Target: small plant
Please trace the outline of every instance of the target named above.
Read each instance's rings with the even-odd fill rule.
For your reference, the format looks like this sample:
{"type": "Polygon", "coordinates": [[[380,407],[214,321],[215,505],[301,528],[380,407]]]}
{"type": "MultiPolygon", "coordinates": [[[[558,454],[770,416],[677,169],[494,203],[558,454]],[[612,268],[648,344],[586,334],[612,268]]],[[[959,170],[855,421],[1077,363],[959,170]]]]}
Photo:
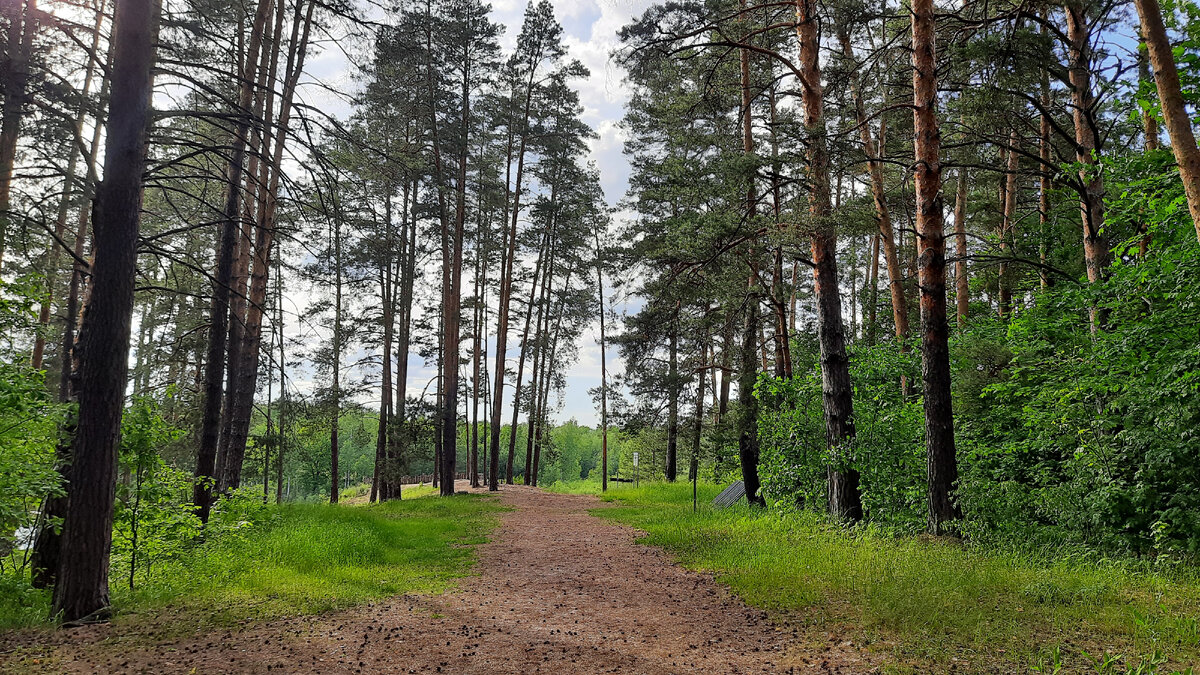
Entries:
{"type": "Polygon", "coordinates": [[[1061,672],[1064,666],[1062,654],[1060,646],[1056,645],[1048,650],[1044,650],[1039,655],[1035,664],[1030,666],[1031,671],[1044,674],[1056,674],[1061,672]]]}

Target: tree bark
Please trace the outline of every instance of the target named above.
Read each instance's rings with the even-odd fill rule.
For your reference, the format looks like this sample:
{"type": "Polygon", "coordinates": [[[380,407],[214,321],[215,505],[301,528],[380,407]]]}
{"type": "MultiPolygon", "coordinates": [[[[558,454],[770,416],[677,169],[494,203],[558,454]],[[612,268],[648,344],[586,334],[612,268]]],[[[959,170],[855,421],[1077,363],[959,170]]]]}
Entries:
{"type": "MultiPolygon", "coordinates": [[[[70,280],[66,297],[66,308],[62,336],[59,345],[60,360],[58,386],[58,399],[62,404],[76,399],[71,383],[75,367],[76,334],[83,281],[87,270],[83,260],[88,237],[92,199],[99,181],[94,160],[101,145],[104,127],[103,112],[98,112],[93,128],[82,202],[77,215],[70,280]]],[[[48,588],[54,585],[60,561],[62,530],[43,526],[38,532],[30,559],[31,583],[38,588],[48,588]]],[[[45,499],[40,514],[44,524],[66,517],[68,499],[66,494],[45,499]]],[[[69,484],[70,460],[69,439],[61,439],[56,447],[56,465],[64,484],[69,484]]],[[[103,77],[99,94],[100,101],[108,101],[111,83],[110,77],[103,77]]],[[[105,59],[106,66],[111,67],[115,45],[110,41],[108,53],[105,59]]]]}
{"type": "Polygon", "coordinates": [[[390,185],[385,190],[384,226],[386,255],[380,270],[380,296],[382,308],[382,331],[381,376],[380,389],[381,395],[376,442],[376,451],[371,488],[369,498],[370,502],[383,501],[388,498],[387,491],[382,484],[383,468],[387,460],[388,438],[392,400],[392,347],[394,327],[394,306],[392,268],[394,253],[394,232],[391,199],[393,192],[390,185]]]}
{"type": "Polygon", "coordinates": [[[417,251],[417,229],[410,202],[416,202],[417,183],[405,181],[402,196],[402,220],[401,227],[402,239],[406,239],[401,256],[402,264],[401,275],[399,331],[397,343],[396,392],[394,408],[397,427],[396,434],[396,443],[387,463],[385,483],[388,487],[389,498],[402,498],[402,486],[398,481],[402,463],[406,460],[408,447],[407,407],[407,385],[408,363],[412,331],[413,288],[415,283],[417,251]]]}
{"type": "MultiPolygon", "coordinates": [[[[335,277],[335,289],[332,346],[332,407],[330,423],[331,473],[331,485],[330,504],[336,504],[340,501],[339,470],[340,453],[339,438],[340,414],[340,367],[342,344],[342,322],[343,296],[340,213],[335,212],[331,223],[334,252],[333,262],[335,277]]],[[[335,206],[335,211],[341,210],[335,206]]]]}
{"type": "Polygon", "coordinates": [[[11,220],[11,188],[20,129],[28,96],[29,69],[33,39],[38,29],[36,0],[6,0],[3,4],[3,12],[8,23],[7,36],[7,58],[3,66],[3,111],[0,115],[0,270],[2,270],[11,220]]]}
{"type": "Polygon", "coordinates": [[[936,37],[933,0],[914,0],[912,6],[915,184],[917,241],[919,249],[919,277],[922,332],[924,401],[928,478],[928,526],[931,533],[938,535],[945,533],[949,524],[962,516],[953,494],[958,478],[952,412],[945,279],[945,242],[942,209],[939,123],[937,118],[936,37]]]}
{"type": "MultiPolygon", "coordinates": [[[[542,375],[545,367],[546,352],[545,335],[549,328],[550,316],[549,300],[556,259],[556,250],[555,227],[558,218],[554,218],[546,240],[549,250],[545,273],[542,280],[541,293],[537,305],[537,318],[532,347],[533,353],[533,364],[531,382],[531,395],[527,417],[525,485],[537,485],[536,462],[534,458],[535,440],[542,389],[545,385],[542,375]]],[[[514,396],[514,413],[513,432],[509,440],[515,438],[517,401],[514,396]]],[[[554,193],[557,185],[551,187],[554,193]]]]}
{"type": "Polygon", "coordinates": [[[1010,253],[1016,211],[1017,193],[1017,182],[1019,166],[1019,154],[1016,149],[1020,139],[1015,130],[1011,132],[1009,142],[1010,148],[1007,154],[1004,209],[1000,232],[1000,244],[1001,258],[998,269],[999,279],[999,313],[1001,318],[1010,317],[1012,309],[1012,291],[1009,267],[1005,258],[1010,253]]]}
{"type": "Polygon", "coordinates": [[[145,170],[159,6],[155,0],[116,0],[112,40],[115,45],[103,180],[97,190],[92,219],[95,236],[92,282],[105,290],[89,297],[78,344],[79,366],[75,381],[79,404],[72,446],[71,482],[68,486],[69,508],[64,522],[61,557],[52,610],[66,623],[106,614],[109,604],[108,577],[120,428],[127,377],[142,195],[142,178],[145,170]]]}
{"type": "Polygon", "coordinates": [[[226,194],[213,288],[205,372],[205,391],[199,444],[197,455],[193,501],[202,522],[207,522],[212,503],[212,491],[222,418],[222,385],[224,377],[230,308],[231,285],[239,231],[241,186],[256,67],[267,17],[270,13],[271,0],[259,0],[245,60],[241,65],[239,97],[226,177],[226,194]]]}
{"type": "Polygon", "coordinates": [[[608,465],[607,382],[606,356],[604,294],[604,281],[599,230],[595,231],[598,291],[600,360],[601,364],[601,421],[602,459],[601,463],[602,473],[602,492],[606,492],[608,484],[608,465]]]}
{"type": "MultiPolygon", "coordinates": [[[[1083,244],[1086,270],[1089,283],[1095,283],[1101,280],[1109,263],[1108,243],[1102,233],[1105,220],[1104,203],[1104,180],[1097,168],[1100,143],[1094,96],[1091,84],[1092,51],[1091,46],[1091,31],[1082,2],[1074,0],[1066,6],[1069,46],[1069,75],[1076,141],[1076,160],[1083,165],[1078,175],[1081,188],[1081,215],[1083,226],[1083,244]]],[[[1092,331],[1098,330],[1105,321],[1104,312],[1093,308],[1091,315],[1092,331]]]]}
{"type": "Polygon", "coordinates": [[[822,86],[819,59],[819,22],[813,0],[797,0],[797,31],[800,47],[799,63],[803,103],[804,122],[808,137],[807,170],[809,181],[809,206],[814,228],[810,237],[814,274],[814,290],[817,300],[818,326],[825,426],[831,462],[828,471],[829,510],[835,517],[846,520],[862,519],[862,507],[859,492],[859,475],[849,458],[855,436],[849,362],[846,351],[836,255],[837,245],[836,233],[830,220],[832,213],[822,86]]]}
{"type": "Polygon", "coordinates": [[[669,343],[668,390],[669,399],[668,404],[668,429],[666,467],[666,480],[673,483],[677,477],[678,436],[679,418],[679,397],[680,393],[678,365],[678,339],[680,302],[676,301],[670,327],[669,343]]]}
{"type": "MultiPolygon", "coordinates": [[[[525,91],[524,113],[521,125],[514,187],[511,193],[512,205],[507,240],[508,245],[502,261],[498,317],[493,399],[494,405],[492,412],[490,434],[494,456],[493,463],[498,466],[498,454],[504,377],[506,356],[509,315],[511,300],[513,268],[517,250],[517,228],[529,129],[529,120],[533,97],[534,69],[531,68],[525,91]]],[[[505,483],[512,484],[512,452],[510,451],[505,483]]],[[[490,491],[498,490],[497,478],[494,473],[488,486],[490,491]]],[[[511,129],[515,120],[509,122],[511,151],[511,129]]],[[[507,165],[511,166],[511,152],[509,152],[507,165]]],[[[515,424],[510,433],[515,434],[515,424]]]]}
{"type": "MultiPolygon", "coordinates": [[[[757,430],[758,402],[754,394],[758,373],[759,300],[758,283],[758,270],[754,242],[747,249],[747,259],[750,269],[746,302],[743,336],[740,353],[738,436],[739,458],[748,503],[755,506],[765,506],[765,499],[760,493],[760,483],[758,471],[759,447],[757,430]]],[[[750,50],[743,47],[740,51],[743,150],[748,157],[755,153],[753,134],[752,99],[750,88],[750,50]]],[[[750,175],[746,192],[746,219],[753,231],[757,210],[754,176],[750,175]]],[[[746,20],[747,0],[741,0],[742,20],[746,20]]]]}
{"type": "MultiPolygon", "coordinates": [[[[1197,236],[1200,240],[1200,148],[1197,144],[1192,127],[1192,123],[1181,94],[1181,88],[1172,48],[1167,36],[1161,12],[1157,0],[1135,0],[1143,35],[1154,72],[1154,77],[1165,123],[1180,173],[1197,236]]],[[[1152,137],[1148,124],[1147,141],[1152,137]]],[[[1156,140],[1156,129],[1153,134],[1156,140]]]]}
{"type": "Polygon", "coordinates": [[[967,264],[967,237],[965,227],[968,190],[966,168],[959,168],[957,175],[956,196],[954,218],[956,245],[955,279],[956,289],[956,307],[957,323],[959,327],[965,326],[968,317],[970,300],[969,275],[967,264]]]}
{"type": "MultiPolygon", "coordinates": [[[[1159,150],[1159,129],[1157,120],[1152,111],[1144,110],[1142,116],[1144,140],[1144,146],[1147,151],[1159,150]]],[[[1139,86],[1152,80],[1149,63],[1148,50],[1144,36],[1139,30],[1138,69],[1138,78],[1139,86]]],[[[1143,11],[1139,5],[1139,14],[1143,11]]],[[[1161,23],[1161,12],[1158,19],[1161,23]]]]}
{"type": "Polygon", "coordinates": [[[296,87],[305,62],[315,4],[310,2],[296,4],[292,23],[280,100],[280,110],[273,135],[270,121],[274,112],[274,88],[282,12],[277,13],[272,52],[266,84],[268,91],[266,98],[265,133],[260,152],[267,161],[261,161],[256,184],[258,199],[248,290],[244,329],[240,331],[242,342],[232,398],[232,411],[228,454],[224,477],[227,490],[239,486],[257,384],[263,322],[272,258],[281,170],[296,87]]]}
{"type": "MultiPolygon", "coordinates": [[[[537,300],[542,267],[546,256],[546,248],[549,244],[549,231],[542,237],[542,247],[535,265],[526,314],[514,387],[512,418],[508,443],[505,483],[511,485],[513,481],[517,427],[525,364],[530,346],[530,329],[534,313],[534,305],[537,300]]],[[[525,468],[527,482],[530,459],[527,453],[525,468]]],[[[536,372],[537,365],[536,356],[532,367],[536,372]]],[[[538,321],[540,334],[540,314],[538,321]]],[[[496,409],[502,407],[497,404],[496,409]]],[[[497,437],[493,431],[493,438],[497,437]]]]}
{"type": "MultiPolygon", "coordinates": [[[[1046,266],[1048,256],[1050,229],[1049,216],[1050,212],[1051,164],[1051,129],[1049,116],[1044,112],[1040,115],[1039,126],[1039,156],[1040,162],[1039,185],[1039,260],[1043,266],[1039,268],[1039,283],[1043,290],[1054,284],[1046,266]]],[[[1048,110],[1050,105],[1049,71],[1043,68],[1041,86],[1041,97],[1044,110],[1048,110]]]]}
{"type": "MultiPolygon", "coordinates": [[[[71,211],[71,198],[74,193],[80,157],[79,147],[73,142],[69,151],[69,158],[55,221],[55,241],[51,242],[45,258],[45,280],[46,292],[39,308],[38,324],[42,329],[36,332],[31,359],[32,368],[39,371],[42,367],[46,340],[58,277],[60,253],[58,242],[64,240],[68,218],[71,211]]],[[[98,0],[92,40],[80,94],[84,102],[89,97],[94,76],[100,59],[99,46],[105,14],[105,0],[98,0]]],[[[87,115],[87,104],[82,102],[77,111],[73,127],[75,136],[81,144],[87,115]]]]}

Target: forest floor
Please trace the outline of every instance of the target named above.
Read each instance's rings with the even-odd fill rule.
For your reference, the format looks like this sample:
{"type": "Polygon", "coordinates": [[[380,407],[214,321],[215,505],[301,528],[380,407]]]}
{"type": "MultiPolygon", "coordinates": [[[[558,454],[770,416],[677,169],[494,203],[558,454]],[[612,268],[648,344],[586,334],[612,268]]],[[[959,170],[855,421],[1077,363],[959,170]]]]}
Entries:
{"type": "Polygon", "coordinates": [[[0,638],[0,671],[22,672],[243,673],[552,673],[680,673],[873,672],[865,652],[833,632],[816,637],[772,622],[764,612],[747,606],[709,576],[682,568],[660,549],[636,544],[637,530],[588,513],[602,505],[595,497],[552,493],[520,486],[504,486],[498,498],[508,508],[488,543],[478,546],[476,573],[445,593],[404,595],[335,612],[265,621],[249,621],[226,629],[158,632],[145,622],[88,627],[49,634],[27,632],[0,638]]]}

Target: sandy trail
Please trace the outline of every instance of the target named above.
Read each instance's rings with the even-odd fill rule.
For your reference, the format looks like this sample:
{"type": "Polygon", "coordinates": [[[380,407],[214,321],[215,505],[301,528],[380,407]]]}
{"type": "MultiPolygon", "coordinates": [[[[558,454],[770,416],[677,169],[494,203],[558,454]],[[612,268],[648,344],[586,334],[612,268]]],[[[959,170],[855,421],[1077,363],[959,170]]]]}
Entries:
{"type": "MultiPolygon", "coordinates": [[[[538,673],[687,673],[868,672],[870,667],[837,646],[798,650],[792,630],[773,625],[763,612],[749,608],[708,577],[685,570],[656,548],[637,545],[634,531],[587,513],[601,503],[593,497],[555,494],[521,486],[501,486],[500,499],[514,510],[505,512],[490,542],[478,547],[478,575],[464,579],[457,591],[436,595],[408,595],[331,614],[251,624],[241,628],[147,645],[141,640],[116,640],[120,627],[98,627],[72,631],[42,663],[52,672],[132,673],[538,673]]],[[[9,659],[8,666],[36,670],[26,651],[21,666],[9,659]]]]}

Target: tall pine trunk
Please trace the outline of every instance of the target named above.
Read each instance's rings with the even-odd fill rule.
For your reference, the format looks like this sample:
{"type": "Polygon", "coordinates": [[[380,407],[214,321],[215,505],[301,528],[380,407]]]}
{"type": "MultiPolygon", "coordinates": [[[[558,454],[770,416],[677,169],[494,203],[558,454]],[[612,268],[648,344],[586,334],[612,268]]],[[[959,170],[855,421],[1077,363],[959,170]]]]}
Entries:
{"type": "MultiPolygon", "coordinates": [[[[59,348],[58,400],[64,404],[75,399],[72,384],[72,376],[75,370],[76,333],[83,284],[87,269],[82,262],[88,237],[92,199],[99,181],[95,163],[104,130],[103,112],[98,112],[94,125],[81,205],[78,210],[73,247],[73,260],[66,298],[65,318],[59,348]]],[[[41,518],[43,525],[38,532],[30,558],[31,582],[37,588],[47,588],[53,585],[57,575],[60,560],[62,535],[61,529],[46,525],[65,518],[68,506],[67,494],[46,498],[41,509],[41,518]]],[[[70,482],[70,456],[69,439],[61,439],[56,447],[56,466],[65,484],[70,482]]],[[[101,101],[107,101],[112,79],[103,76],[99,97],[101,101]]],[[[110,68],[115,47],[111,41],[105,64],[110,68]]]]}
{"type": "MultiPolygon", "coordinates": [[[[1198,238],[1200,238],[1200,151],[1192,127],[1192,120],[1185,106],[1172,46],[1168,38],[1157,0],[1134,0],[1139,15],[1142,33],[1154,72],[1154,79],[1160,102],[1164,121],[1180,172],[1191,215],[1198,238]]],[[[1147,141],[1149,145],[1152,132],[1156,137],[1156,132],[1147,131],[1147,141]]]]}
{"type": "MultiPolygon", "coordinates": [[[[511,190],[511,210],[508,214],[507,246],[502,260],[497,327],[497,342],[495,360],[495,380],[493,384],[493,406],[490,428],[491,444],[493,455],[492,463],[498,467],[498,459],[504,378],[506,367],[507,338],[515,258],[518,250],[517,241],[517,227],[520,210],[520,201],[524,176],[524,168],[529,132],[528,128],[533,97],[534,73],[531,69],[525,91],[524,107],[517,153],[517,167],[514,184],[511,190]]],[[[511,441],[505,482],[512,485],[513,442],[511,441]]],[[[510,146],[507,165],[511,166],[512,127],[516,120],[509,122],[510,146]]],[[[488,489],[494,491],[498,489],[498,477],[493,473],[488,489]]],[[[509,432],[515,435],[515,424],[509,432]]]]}
{"type": "Polygon", "coordinates": [[[608,459],[607,378],[606,357],[604,293],[604,280],[602,260],[602,251],[598,229],[595,233],[598,289],[599,338],[601,370],[601,446],[602,492],[607,491],[608,481],[608,459]]]}
{"type": "MultiPolygon", "coordinates": [[[[1074,0],[1066,5],[1069,46],[1069,76],[1076,146],[1076,160],[1083,167],[1078,171],[1085,265],[1089,283],[1095,283],[1101,280],[1109,263],[1108,245],[1102,232],[1105,220],[1104,201],[1104,180],[1097,167],[1100,144],[1099,123],[1091,81],[1092,54],[1091,29],[1081,0],[1074,0]]],[[[1105,322],[1104,312],[1094,308],[1091,313],[1091,324],[1094,332],[1105,322]]]]}
{"type": "MultiPolygon", "coordinates": [[[[755,246],[753,241],[747,249],[747,260],[750,270],[746,300],[743,337],[740,349],[738,437],[739,459],[747,500],[751,505],[765,506],[765,499],[759,494],[760,484],[758,472],[759,446],[757,430],[758,402],[754,392],[759,366],[757,352],[760,323],[758,268],[755,246]]],[[[750,88],[750,49],[742,48],[740,52],[743,151],[749,157],[754,154],[752,99],[750,88]]],[[[753,175],[750,175],[746,191],[746,220],[753,230],[757,214],[756,194],[753,175]]],[[[747,1],[741,0],[741,21],[746,19],[747,1]]]]}
{"type": "Polygon", "coordinates": [[[830,513],[841,519],[859,520],[862,516],[858,471],[853,468],[851,454],[855,436],[849,361],[846,351],[837,264],[837,238],[831,222],[832,207],[822,85],[819,60],[819,22],[813,0],[797,0],[797,33],[800,45],[799,65],[803,98],[804,123],[808,137],[807,165],[809,184],[809,207],[813,222],[810,240],[814,270],[814,290],[817,300],[818,328],[825,425],[831,461],[827,474],[830,513]]]}
{"type": "Polygon", "coordinates": [[[679,316],[680,304],[677,299],[671,320],[669,340],[668,385],[669,398],[668,407],[668,431],[666,465],[666,479],[673,483],[677,477],[678,436],[679,424],[679,399],[680,393],[678,363],[678,348],[679,316]]]}
{"type": "Polygon", "coordinates": [[[919,278],[922,331],[924,401],[928,480],[928,527],[932,534],[943,534],[949,523],[960,518],[961,513],[952,495],[958,476],[953,424],[948,339],[945,257],[945,244],[942,209],[939,123],[937,118],[936,39],[933,0],[914,0],[912,6],[915,182],[917,239],[919,248],[919,278]]]}
{"type": "Polygon", "coordinates": [[[106,131],[104,178],[97,190],[92,219],[95,236],[92,282],[105,290],[90,295],[81,329],[78,348],[79,364],[75,382],[79,405],[71,449],[72,465],[68,494],[69,508],[64,522],[60,565],[53,597],[53,611],[65,622],[75,622],[106,613],[109,605],[108,580],[120,428],[127,377],[142,195],[142,180],[145,167],[159,6],[155,0],[116,0],[113,32],[112,99],[106,131]]]}
{"type": "Polygon", "coordinates": [[[965,226],[968,189],[966,168],[962,166],[957,173],[956,197],[954,215],[956,255],[955,267],[956,301],[956,320],[959,327],[965,326],[968,316],[970,299],[969,280],[967,264],[968,247],[965,226]]]}
{"type": "Polygon", "coordinates": [[[1006,166],[1003,213],[1000,231],[1000,243],[1001,259],[998,267],[999,285],[999,315],[1003,318],[1010,317],[1012,309],[1012,283],[1007,259],[1014,241],[1014,227],[1018,194],[1019,155],[1017,148],[1019,137],[1015,129],[1010,135],[1006,166]]]}
{"type": "Polygon", "coordinates": [[[233,392],[226,397],[231,400],[230,439],[225,469],[225,486],[235,489],[239,485],[257,386],[264,311],[271,267],[282,162],[296,87],[305,61],[315,2],[296,4],[292,23],[278,118],[272,126],[270,121],[274,114],[276,66],[283,13],[278,11],[266,83],[268,90],[266,97],[265,134],[259,150],[265,158],[260,162],[256,184],[258,197],[245,320],[233,392]]]}
{"type": "Polygon", "coordinates": [[[266,20],[270,13],[271,0],[259,0],[244,62],[240,64],[241,78],[231,146],[225,179],[226,192],[213,286],[205,370],[204,403],[196,465],[193,501],[202,522],[207,522],[212,503],[212,489],[216,474],[216,461],[221,429],[223,388],[230,308],[230,291],[240,226],[240,204],[243,171],[256,69],[266,20]]]}

